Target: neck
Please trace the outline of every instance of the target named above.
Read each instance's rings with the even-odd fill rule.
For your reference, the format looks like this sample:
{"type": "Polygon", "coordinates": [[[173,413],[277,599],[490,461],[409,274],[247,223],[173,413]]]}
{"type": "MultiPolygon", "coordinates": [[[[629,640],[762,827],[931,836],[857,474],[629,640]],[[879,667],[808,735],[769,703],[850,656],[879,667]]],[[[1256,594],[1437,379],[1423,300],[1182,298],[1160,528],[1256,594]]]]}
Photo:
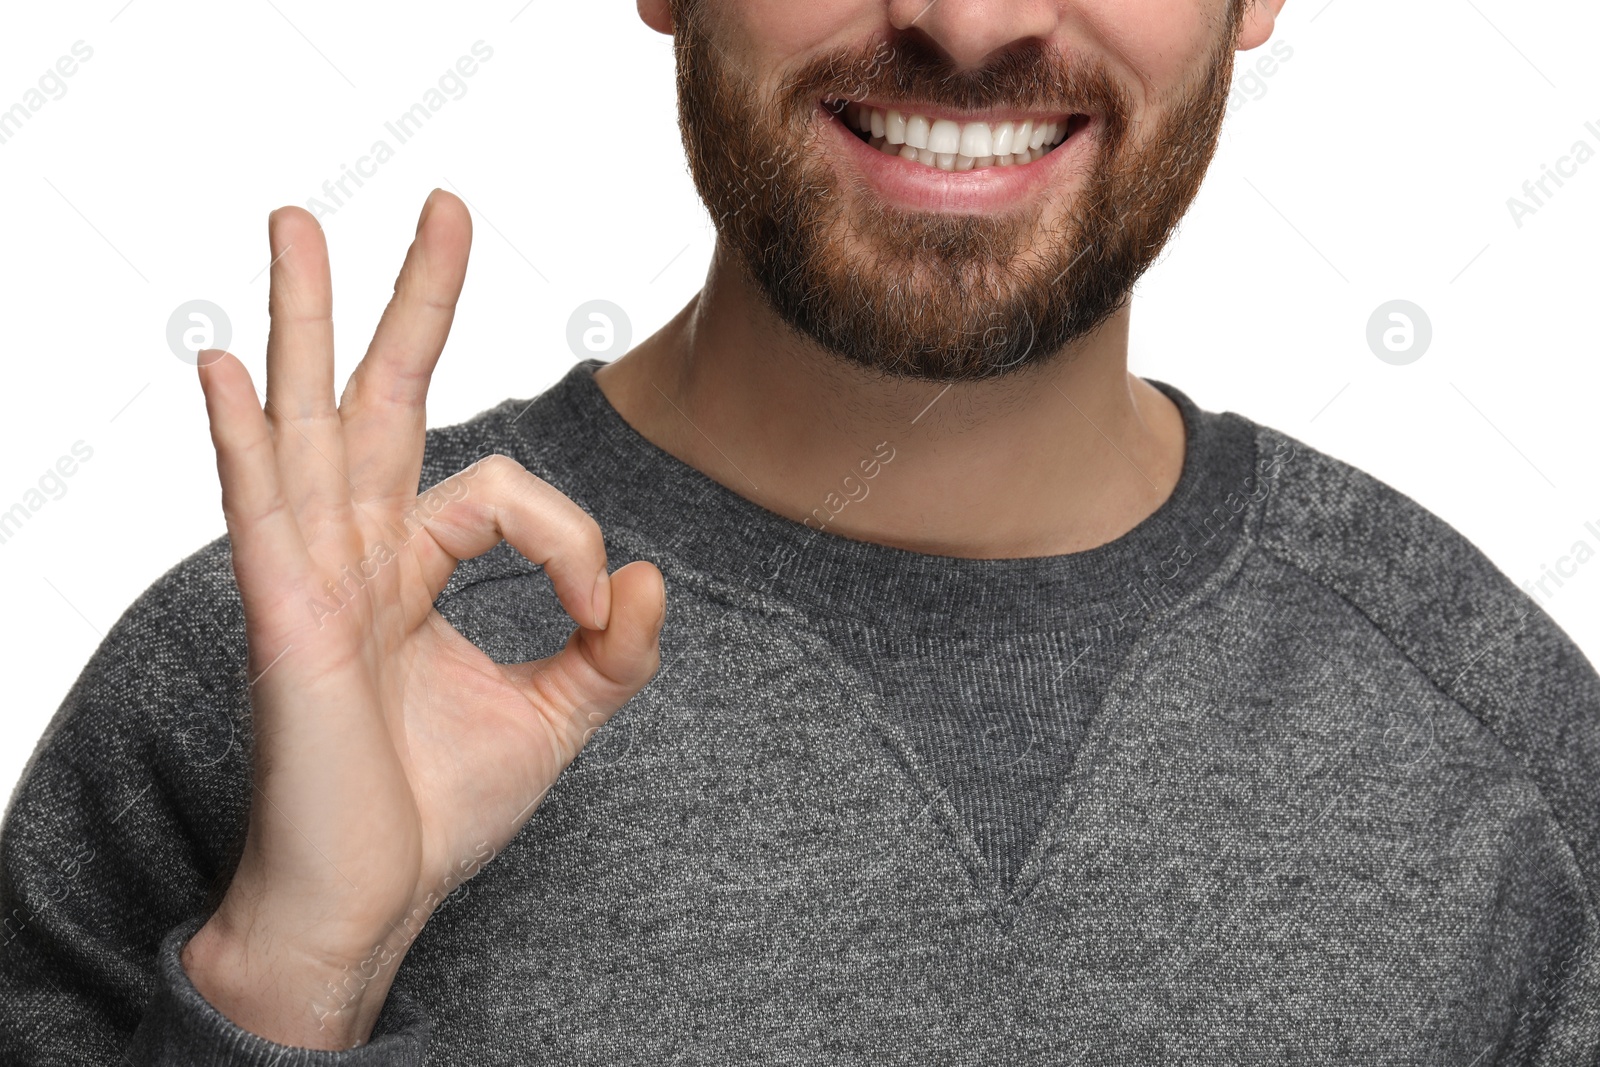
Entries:
{"type": "Polygon", "coordinates": [[[1127,370],[1128,312],[1124,309],[1068,352],[995,381],[946,384],[885,378],[841,360],[797,336],[773,315],[738,265],[719,246],[704,288],[668,323],[622,358],[596,372],[597,384],[622,417],[653,444],[770,511],[842,536],[930,554],[974,558],[1013,558],[1078,552],[1115,540],[1155,511],[1169,497],[1181,473],[1185,443],[1181,413],[1165,395],[1127,370]]]}

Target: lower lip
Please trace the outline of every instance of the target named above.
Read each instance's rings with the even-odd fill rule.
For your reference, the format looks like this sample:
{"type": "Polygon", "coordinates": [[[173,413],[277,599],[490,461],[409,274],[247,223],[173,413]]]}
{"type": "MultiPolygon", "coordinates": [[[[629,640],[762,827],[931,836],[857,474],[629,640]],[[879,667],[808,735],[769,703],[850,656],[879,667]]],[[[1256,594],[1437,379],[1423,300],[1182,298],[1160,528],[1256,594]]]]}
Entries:
{"type": "Polygon", "coordinates": [[[885,199],[911,210],[964,214],[990,213],[1013,207],[1040,194],[1043,189],[1057,184],[1066,170],[1074,166],[1087,151],[1098,124],[1092,117],[1074,130],[1068,138],[1040,159],[1026,164],[951,172],[885,153],[861,140],[843,121],[843,112],[837,114],[819,101],[819,112],[828,136],[839,142],[847,159],[885,199]]]}

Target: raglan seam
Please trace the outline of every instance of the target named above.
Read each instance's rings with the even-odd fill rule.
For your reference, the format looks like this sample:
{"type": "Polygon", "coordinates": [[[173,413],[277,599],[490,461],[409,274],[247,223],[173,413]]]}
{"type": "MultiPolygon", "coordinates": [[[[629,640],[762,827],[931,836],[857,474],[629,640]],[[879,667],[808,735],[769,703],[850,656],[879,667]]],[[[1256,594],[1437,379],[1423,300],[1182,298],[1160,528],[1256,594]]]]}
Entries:
{"type": "MultiPolygon", "coordinates": [[[[1264,555],[1300,575],[1315,586],[1335,596],[1361,618],[1408,665],[1463,716],[1478,724],[1512,760],[1519,775],[1538,797],[1550,821],[1559,831],[1559,837],[1585,889],[1586,917],[1593,923],[1600,914],[1600,895],[1597,891],[1594,874],[1586,870],[1580,859],[1568,826],[1534,772],[1527,756],[1517,750],[1483,715],[1445,688],[1432,672],[1423,667],[1400,642],[1359,603],[1344,591],[1313,573],[1278,547],[1263,540],[1257,544],[1264,555]]],[[[1525,611],[1518,619],[1524,624],[1530,613],[1525,611]]]]}
{"type": "MultiPolygon", "coordinates": [[[[1368,625],[1386,644],[1466,721],[1473,722],[1505,756],[1514,776],[1534,795],[1582,889],[1580,905],[1586,935],[1558,963],[1561,980],[1576,980],[1584,957],[1595,950],[1596,930],[1600,925],[1600,876],[1585,869],[1574,836],[1551,796],[1541,783],[1530,758],[1514,747],[1500,731],[1468,701],[1453,694],[1434,673],[1424,668],[1388,628],[1378,622],[1357,599],[1291,556],[1288,546],[1269,538],[1269,531],[1282,528],[1270,513],[1271,500],[1264,502],[1258,544],[1264,556],[1301,577],[1312,586],[1335,596],[1368,625]]],[[[1358,468],[1313,449],[1284,432],[1259,425],[1258,440],[1271,437],[1328,460],[1338,474],[1338,483],[1328,486],[1328,496],[1342,496],[1356,477],[1365,477],[1426,512],[1415,501],[1358,468]]],[[[1517,633],[1525,627],[1532,608],[1527,608],[1519,614],[1517,633]]],[[[1458,681],[1474,666],[1471,660],[1456,677],[1458,681]]],[[[1500,637],[1494,644],[1502,643],[1509,635],[1500,637]]],[[[1548,986],[1540,996],[1551,995],[1548,986]]]]}
{"type": "MultiPolygon", "coordinates": [[[[1593,878],[1584,868],[1566,823],[1528,765],[1527,760],[1488,721],[1465,702],[1449,693],[1428,670],[1422,667],[1392,635],[1349,596],[1268,545],[1261,546],[1264,556],[1299,575],[1316,587],[1334,595],[1360,618],[1410,667],[1466,719],[1477,724],[1510,759],[1517,777],[1537,798],[1545,817],[1556,830],[1556,836],[1583,889],[1581,901],[1583,925],[1588,935],[1560,958],[1559,971],[1564,980],[1575,974],[1584,954],[1591,951],[1600,910],[1593,878]]],[[[1525,621],[1528,616],[1525,612],[1520,618],[1525,621]]]]}

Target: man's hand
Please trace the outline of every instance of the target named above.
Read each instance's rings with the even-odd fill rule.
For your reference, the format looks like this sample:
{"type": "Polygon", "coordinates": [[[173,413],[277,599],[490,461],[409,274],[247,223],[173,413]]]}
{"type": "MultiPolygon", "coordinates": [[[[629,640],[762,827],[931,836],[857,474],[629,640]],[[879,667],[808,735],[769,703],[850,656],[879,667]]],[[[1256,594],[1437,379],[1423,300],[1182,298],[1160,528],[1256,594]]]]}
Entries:
{"type": "Polygon", "coordinates": [[[335,407],[330,275],[324,234],[301,208],[281,208],[269,218],[272,269],[265,411],[243,366],[228,353],[204,352],[200,369],[248,639],[255,755],[253,801],[243,858],[220,908],[184,949],[184,967],[203,996],[241,1027],[282,1044],[341,1049],[366,1041],[404,951],[443,896],[510,839],[591,734],[657,671],[665,592],[659,570],[641,561],[608,576],[601,530],[577,505],[506,456],[489,456],[419,496],[428,381],[445,342],[466,272],[471,218],[458,198],[436,189],[425,206],[395,290],[364,358],[335,407]],[[460,560],[486,552],[503,539],[545,570],[576,629],[561,652],[544,660],[507,666],[494,663],[443,619],[432,605],[460,560]]]}

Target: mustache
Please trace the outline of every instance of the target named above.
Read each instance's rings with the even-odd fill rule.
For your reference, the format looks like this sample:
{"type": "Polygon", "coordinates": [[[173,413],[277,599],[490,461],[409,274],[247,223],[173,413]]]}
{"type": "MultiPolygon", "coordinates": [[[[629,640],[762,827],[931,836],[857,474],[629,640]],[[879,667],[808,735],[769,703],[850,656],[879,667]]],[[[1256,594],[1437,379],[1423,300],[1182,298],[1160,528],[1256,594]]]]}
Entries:
{"type": "Polygon", "coordinates": [[[1132,109],[1132,98],[1098,58],[1035,39],[1016,42],[977,68],[961,69],[923,34],[908,32],[892,38],[879,37],[861,46],[829,52],[812,58],[787,79],[777,96],[787,115],[809,115],[818,99],[898,99],[958,110],[976,111],[1007,108],[1030,111],[1057,111],[1101,116],[1112,130],[1123,128],[1132,109]]]}

